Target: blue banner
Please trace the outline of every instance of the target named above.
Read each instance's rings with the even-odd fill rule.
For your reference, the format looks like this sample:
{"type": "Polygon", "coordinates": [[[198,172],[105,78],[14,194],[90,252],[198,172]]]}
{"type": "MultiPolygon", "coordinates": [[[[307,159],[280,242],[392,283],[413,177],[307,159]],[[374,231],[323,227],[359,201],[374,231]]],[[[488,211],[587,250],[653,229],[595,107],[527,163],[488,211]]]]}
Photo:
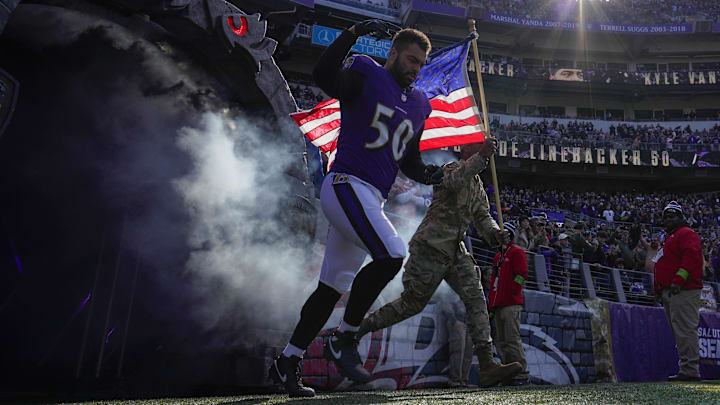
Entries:
{"type": "MultiPolygon", "coordinates": [[[[385,59],[387,58],[393,42],[386,40],[378,40],[369,36],[363,36],[358,38],[356,43],[351,49],[351,51],[385,59]]],[[[341,35],[342,30],[317,25],[313,25],[312,37],[311,41],[313,45],[328,46],[337,38],[341,35]]]]}
{"type": "MultiPolygon", "coordinates": [[[[609,309],[614,366],[618,381],[622,382],[633,381],[661,381],[678,372],[678,359],[674,338],[662,307],[651,307],[610,302],[609,309]]],[[[720,379],[720,313],[701,310],[698,328],[700,355],[700,373],[703,379],[720,379]]]]}
{"type": "Polygon", "coordinates": [[[505,24],[516,25],[534,28],[549,29],[578,30],[600,32],[608,32],[638,34],[670,34],[693,33],[693,24],[668,24],[646,25],[606,24],[602,23],[588,22],[581,24],[577,22],[571,22],[553,21],[503,15],[492,13],[485,13],[484,20],[505,24]]]}

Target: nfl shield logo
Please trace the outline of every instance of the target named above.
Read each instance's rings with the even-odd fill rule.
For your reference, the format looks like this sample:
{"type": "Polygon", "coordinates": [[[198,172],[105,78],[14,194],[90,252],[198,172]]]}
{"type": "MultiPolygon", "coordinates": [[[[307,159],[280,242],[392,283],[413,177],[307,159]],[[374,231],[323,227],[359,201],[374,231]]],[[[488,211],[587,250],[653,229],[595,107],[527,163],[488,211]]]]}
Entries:
{"type": "Polygon", "coordinates": [[[0,69],[0,136],[1,136],[9,123],[17,101],[19,86],[18,82],[4,70],[0,69]]]}
{"type": "Polygon", "coordinates": [[[348,178],[346,174],[345,174],[340,173],[336,174],[333,180],[333,184],[343,184],[348,182],[348,178]]]}

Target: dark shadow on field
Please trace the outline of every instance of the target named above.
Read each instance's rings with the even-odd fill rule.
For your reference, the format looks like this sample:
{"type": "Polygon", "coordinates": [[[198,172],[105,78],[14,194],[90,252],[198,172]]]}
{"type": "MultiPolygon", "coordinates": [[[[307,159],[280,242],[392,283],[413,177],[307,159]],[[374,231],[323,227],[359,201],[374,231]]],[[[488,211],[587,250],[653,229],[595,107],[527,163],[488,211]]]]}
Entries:
{"type": "MultiPolygon", "coordinates": [[[[325,394],[321,393],[318,397],[305,399],[301,398],[290,398],[283,394],[284,399],[289,403],[296,405],[337,404],[386,404],[394,399],[385,395],[370,393],[366,394],[358,392],[349,393],[325,394]]],[[[267,396],[263,398],[251,398],[230,402],[220,403],[216,405],[251,405],[269,401],[267,396]]]]}

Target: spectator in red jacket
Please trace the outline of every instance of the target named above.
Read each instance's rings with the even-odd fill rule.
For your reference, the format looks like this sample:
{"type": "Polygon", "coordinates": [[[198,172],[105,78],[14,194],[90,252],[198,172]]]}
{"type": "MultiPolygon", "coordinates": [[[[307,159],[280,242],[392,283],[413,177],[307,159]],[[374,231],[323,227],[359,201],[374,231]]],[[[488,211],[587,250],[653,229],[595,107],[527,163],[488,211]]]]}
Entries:
{"type": "Polygon", "coordinates": [[[523,371],[507,384],[520,385],[530,382],[525,353],[520,335],[520,315],[523,308],[523,301],[522,288],[527,276],[527,263],[525,251],[513,243],[517,227],[510,223],[504,223],[505,243],[502,250],[496,254],[494,261],[495,265],[491,275],[488,307],[492,313],[496,323],[495,334],[493,338],[497,351],[503,363],[517,361],[522,365],[523,371]]]}
{"type": "Polygon", "coordinates": [[[696,381],[700,379],[699,368],[699,354],[698,331],[700,300],[702,285],[702,244],[699,235],[687,226],[684,219],[682,208],[676,201],[671,201],[663,210],[663,224],[668,234],[663,247],[657,254],[654,260],[655,286],[656,295],[664,307],[666,315],[676,341],[679,360],[679,369],[678,374],[667,378],[671,381],[696,381]]]}

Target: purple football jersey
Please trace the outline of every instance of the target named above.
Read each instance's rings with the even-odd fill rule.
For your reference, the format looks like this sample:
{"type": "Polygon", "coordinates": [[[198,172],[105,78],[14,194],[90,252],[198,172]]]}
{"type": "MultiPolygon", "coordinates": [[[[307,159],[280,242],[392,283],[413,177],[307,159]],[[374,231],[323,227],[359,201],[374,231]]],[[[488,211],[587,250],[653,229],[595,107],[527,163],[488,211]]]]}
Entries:
{"type": "Polygon", "coordinates": [[[388,71],[369,57],[364,55],[349,56],[343,67],[364,74],[364,84],[360,94],[350,99],[340,100],[341,116],[341,127],[338,139],[336,156],[330,171],[353,175],[375,186],[385,198],[395,180],[400,164],[412,140],[417,137],[425,121],[431,111],[431,106],[424,92],[416,89],[403,91],[388,71]]]}

